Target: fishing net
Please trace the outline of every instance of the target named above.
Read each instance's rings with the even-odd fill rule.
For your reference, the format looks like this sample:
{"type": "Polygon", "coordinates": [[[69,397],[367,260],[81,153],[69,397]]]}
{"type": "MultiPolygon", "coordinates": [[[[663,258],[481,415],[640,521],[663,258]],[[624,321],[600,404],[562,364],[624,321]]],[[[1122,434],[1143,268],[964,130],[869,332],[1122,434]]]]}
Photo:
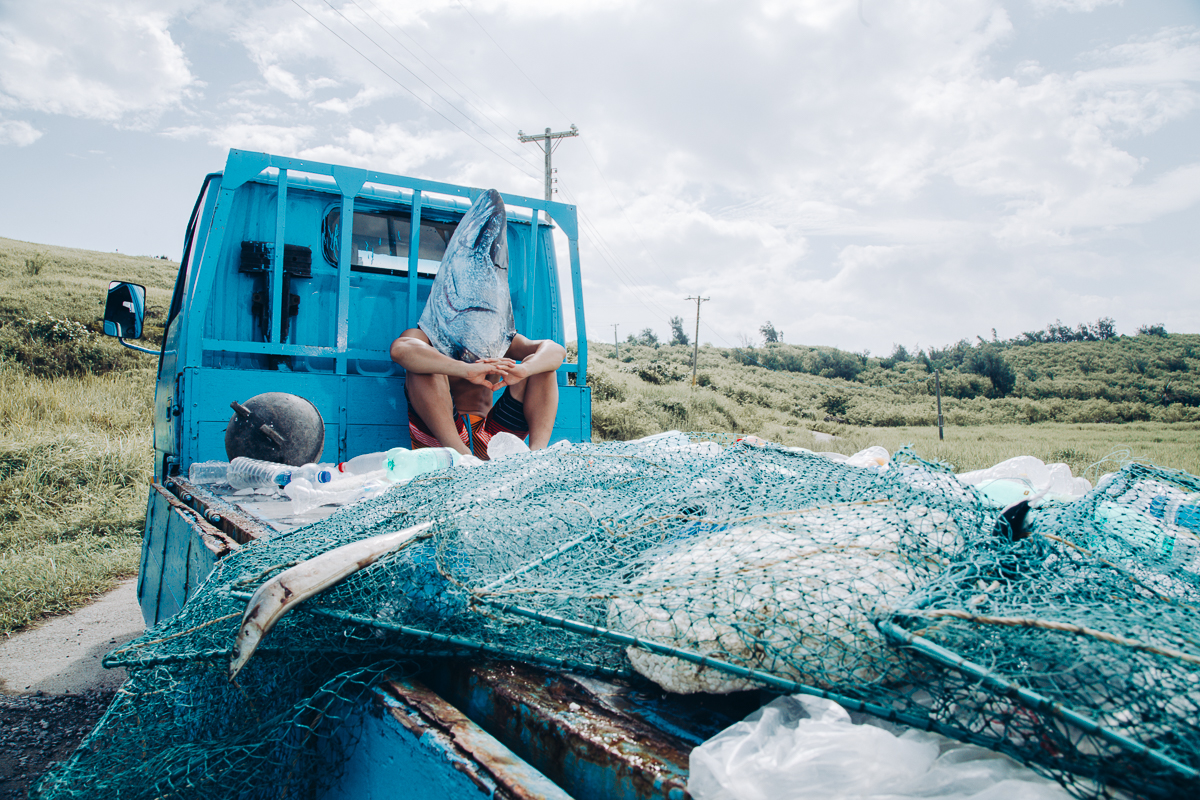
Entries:
{"type": "Polygon", "coordinates": [[[652,681],[673,692],[731,692],[753,687],[821,695],[856,710],[997,749],[1062,782],[1078,796],[1195,796],[1200,758],[1200,620],[1197,615],[1196,478],[1141,466],[1126,467],[1076,503],[1039,509],[1019,524],[943,469],[902,451],[885,471],[839,464],[813,453],[733,442],[730,437],[673,434],[641,442],[567,445],[424,476],[305,528],[259,540],[224,558],[181,612],[107,658],[131,673],[113,706],[72,757],[39,784],[35,797],[204,797],[302,797],[313,791],[310,775],[333,778],[354,738],[344,721],[380,676],[415,670],[425,656],[489,655],[575,671],[652,681]],[[429,521],[429,531],[284,616],[233,682],[228,663],[249,593],[280,570],[344,544],[429,521]]]}

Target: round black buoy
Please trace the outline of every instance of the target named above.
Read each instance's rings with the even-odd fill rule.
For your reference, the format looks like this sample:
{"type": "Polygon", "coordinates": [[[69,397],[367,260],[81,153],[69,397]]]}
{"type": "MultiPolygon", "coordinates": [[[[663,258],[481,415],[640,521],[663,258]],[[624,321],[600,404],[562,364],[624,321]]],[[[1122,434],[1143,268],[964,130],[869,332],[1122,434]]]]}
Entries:
{"type": "Polygon", "coordinates": [[[315,405],[303,397],[281,392],[268,392],[253,397],[243,403],[231,402],[234,413],[226,427],[225,446],[228,458],[245,457],[297,466],[317,462],[323,452],[324,438],[324,423],[315,405]]]}

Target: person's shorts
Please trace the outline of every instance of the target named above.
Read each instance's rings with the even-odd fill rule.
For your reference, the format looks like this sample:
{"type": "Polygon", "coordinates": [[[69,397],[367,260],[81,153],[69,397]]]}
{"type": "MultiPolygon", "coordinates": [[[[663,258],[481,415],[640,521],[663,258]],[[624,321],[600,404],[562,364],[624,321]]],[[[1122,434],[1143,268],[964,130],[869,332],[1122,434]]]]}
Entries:
{"type": "MultiPolygon", "coordinates": [[[[523,440],[528,436],[528,423],[523,412],[523,403],[515,399],[506,388],[485,417],[455,413],[454,418],[460,438],[476,457],[487,461],[487,447],[493,436],[500,432],[507,432],[523,440]]],[[[406,386],[405,395],[408,406],[408,417],[412,449],[443,446],[419,416],[409,399],[406,386]]]]}

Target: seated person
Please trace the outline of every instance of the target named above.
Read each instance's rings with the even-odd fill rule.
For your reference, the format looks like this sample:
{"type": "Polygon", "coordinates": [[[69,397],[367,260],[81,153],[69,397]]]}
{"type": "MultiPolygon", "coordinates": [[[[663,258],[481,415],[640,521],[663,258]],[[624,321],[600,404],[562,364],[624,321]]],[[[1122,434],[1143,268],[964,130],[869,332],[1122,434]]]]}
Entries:
{"type": "Polygon", "coordinates": [[[407,370],[405,389],[413,449],[442,446],[486,460],[488,443],[495,434],[504,430],[522,439],[528,436],[530,449],[535,450],[548,446],[558,405],[557,369],[565,360],[566,350],[552,339],[532,340],[516,333],[505,356],[466,363],[450,358],[433,347],[427,335],[419,327],[405,330],[390,348],[391,358],[407,370]],[[493,406],[493,392],[503,386],[504,392],[493,406]]]}

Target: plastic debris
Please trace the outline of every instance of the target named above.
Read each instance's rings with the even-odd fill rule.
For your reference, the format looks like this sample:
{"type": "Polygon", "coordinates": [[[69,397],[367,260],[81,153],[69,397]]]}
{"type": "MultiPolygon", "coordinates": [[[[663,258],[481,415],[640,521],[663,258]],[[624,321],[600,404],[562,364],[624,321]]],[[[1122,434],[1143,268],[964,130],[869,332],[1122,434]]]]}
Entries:
{"type": "Polygon", "coordinates": [[[687,790],[695,800],[807,800],[811,798],[874,798],[878,800],[1012,800],[1066,800],[1071,796],[1062,788],[1007,757],[974,745],[964,744],[937,734],[902,728],[868,717],[865,724],[854,724],[851,715],[836,702],[816,697],[797,695],[779,698],[692,750],[687,790]]]}

